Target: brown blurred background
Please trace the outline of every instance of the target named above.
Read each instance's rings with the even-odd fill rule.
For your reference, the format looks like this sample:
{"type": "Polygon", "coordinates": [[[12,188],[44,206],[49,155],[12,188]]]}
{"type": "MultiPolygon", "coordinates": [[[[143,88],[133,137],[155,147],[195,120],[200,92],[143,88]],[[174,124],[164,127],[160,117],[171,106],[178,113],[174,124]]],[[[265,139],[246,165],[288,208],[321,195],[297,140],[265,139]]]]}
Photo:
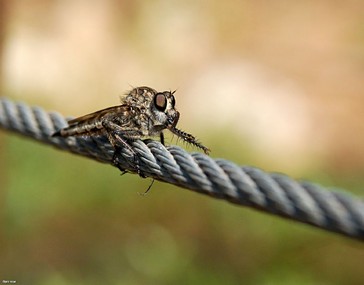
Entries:
{"type": "MultiPolygon", "coordinates": [[[[251,164],[269,171],[281,171],[298,178],[312,179],[325,185],[345,188],[363,196],[364,146],[364,2],[351,0],[342,3],[335,1],[135,1],[27,1],[0,1],[0,87],[2,95],[76,117],[118,103],[118,97],[134,86],[146,85],[159,90],[176,90],[177,107],[181,113],[179,127],[198,136],[202,142],[212,149],[212,156],[227,158],[239,164],[251,164]]],[[[187,192],[173,186],[156,183],[146,198],[136,195],[148,186],[149,181],[130,175],[119,177],[117,170],[0,132],[0,149],[1,224],[0,233],[0,280],[17,280],[19,284],[253,284],[364,284],[364,274],[361,269],[364,258],[364,247],[358,243],[321,231],[187,192]]]]}

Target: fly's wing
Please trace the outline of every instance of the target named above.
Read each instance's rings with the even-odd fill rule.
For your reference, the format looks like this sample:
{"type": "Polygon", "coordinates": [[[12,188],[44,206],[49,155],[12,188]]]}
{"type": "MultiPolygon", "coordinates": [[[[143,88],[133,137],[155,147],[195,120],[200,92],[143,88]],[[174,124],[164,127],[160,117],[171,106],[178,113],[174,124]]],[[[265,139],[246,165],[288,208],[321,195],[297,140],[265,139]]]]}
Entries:
{"type": "Polygon", "coordinates": [[[118,105],[120,106],[115,106],[103,109],[86,115],[75,118],[69,121],[68,122],[69,125],[72,125],[85,123],[93,120],[98,119],[108,114],[118,114],[122,115],[124,113],[128,112],[130,109],[130,107],[126,105],[118,105]]]}
{"type": "Polygon", "coordinates": [[[101,121],[108,117],[111,120],[118,117],[125,118],[130,110],[130,106],[126,105],[118,105],[120,106],[115,106],[100,110],[93,113],[76,118],[68,121],[68,126],[56,132],[51,136],[55,137],[59,136],[66,137],[77,135],[81,135],[100,130],[101,121]]]}

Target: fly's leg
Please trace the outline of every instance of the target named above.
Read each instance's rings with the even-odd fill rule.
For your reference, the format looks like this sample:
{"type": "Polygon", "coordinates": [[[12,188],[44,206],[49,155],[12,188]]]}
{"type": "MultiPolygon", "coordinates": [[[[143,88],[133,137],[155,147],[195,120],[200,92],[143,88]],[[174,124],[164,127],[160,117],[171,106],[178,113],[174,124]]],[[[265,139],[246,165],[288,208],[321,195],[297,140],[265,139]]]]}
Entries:
{"type": "Polygon", "coordinates": [[[117,153],[121,150],[121,146],[128,149],[132,153],[134,162],[135,170],[138,174],[140,176],[144,178],[147,176],[142,173],[139,166],[140,159],[138,154],[134,151],[128,142],[127,138],[138,138],[142,136],[138,131],[134,130],[126,129],[121,128],[120,126],[112,122],[104,121],[102,126],[105,128],[107,136],[110,142],[114,148],[114,154],[112,160],[113,165],[117,167],[122,171],[122,175],[128,172],[119,166],[117,159],[117,153]],[[123,133],[123,136],[119,135],[123,133]]]}
{"type": "Polygon", "coordinates": [[[160,141],[163,146],[164,144],[165,146],[165,142],[163,130],[166,129],[166,125],[156,125],[158,126],[153,126],[151,131],[154,133],[158,133],[159,131],[160,141]]]}
{"type": "Polygon", "coordinates": [[[183,131],[176,128],[177,127],[172,126],[170,129],[171,132],[181,138],[186,142],[195,146],[201,149],[208,155],[210,151],[210,149],[206,147],[197,141],[195,137],[183,131]]]}
{"type": "MultiPolygon", "coordinates": [[[[140,170],[140,160],[139,154],[136,153],[127,142],[127,141],[120,136],[116,133],[114,133],[115,139],[116,137],[117,142],[120,142],[125,147],[130,150],[130,151],[133,155],[133,162],[136,169],[135,169],[137,173],[140,177],[144,178],[148,177],[140,170]]],[[[117,150],[120,150],[120,148],[117,144],[116,146],[113,158],[113,163],[116,164],[117,164],[117,157],[116,159],[117,150]]],[[[123,170],[123,173],[121,174],[124,174],[128,171],[123,170]]]]}
{"type": "Polygon", "coordinates": [[[142,196],[146,196],[148,192],[149,192],[151,188],[154,183],[155,179],[153,178],[152,177],[152,181],[144,193],[142,193],[138,192],[139,195],[142,196]]]}
{"type": "Polygon", "coordinates": [[[162,145],[166,145],[164,143],[164,136],[163,132],[160,132],[160,141],[162,145]]]}
{"type": "MultiPolygon", "coordinates": [[[[114,151],[112,159],[112,164],[115,166],[122,172],[121,175],[123,175],[128,172],[118,164],[117,159],[117,154],[120,150],[120,148],[117,143],[116,140],[115,136],[112,133],[114,132],[105,128],[107,137],[114,149],[114,151]]],[[[127,144],[125,141],[120,138],[120,141],[122,141],[126,144],[127,144]]],[[[129,144],[128,147],[130,148],[129,144]]]]}

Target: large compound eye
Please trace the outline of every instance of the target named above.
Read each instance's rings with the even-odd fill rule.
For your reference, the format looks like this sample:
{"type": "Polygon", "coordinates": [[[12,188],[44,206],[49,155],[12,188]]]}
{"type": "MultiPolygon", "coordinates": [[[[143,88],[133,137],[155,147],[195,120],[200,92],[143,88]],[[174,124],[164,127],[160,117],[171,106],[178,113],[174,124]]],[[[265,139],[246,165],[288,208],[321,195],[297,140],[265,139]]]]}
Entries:
{"type": "Polygon", "coordinates": [[[172,94],[171,96],[171,102],[172,100],[171,104],[174,109],[175,106],[175,98],[172,94]]]}
{"type": "Polygon", "coordinates": [[[164,94],[163,93],[159,93],[157,94],[156,94],[154,98],[154,102],[156,107],[159,111],[165,111],[167,104],[167,100],[164,94]]]}

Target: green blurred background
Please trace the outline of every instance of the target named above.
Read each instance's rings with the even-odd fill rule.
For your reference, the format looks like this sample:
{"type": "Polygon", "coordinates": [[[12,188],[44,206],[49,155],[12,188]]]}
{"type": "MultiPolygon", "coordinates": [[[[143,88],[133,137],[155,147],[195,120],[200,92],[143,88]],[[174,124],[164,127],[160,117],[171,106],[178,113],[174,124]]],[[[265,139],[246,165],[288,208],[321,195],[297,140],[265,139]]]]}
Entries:
{"type": "MultiPolygon", "coordinates": [[[[347,189],[363,197],[364,143],[364,38],[363,1],[219,1],[93,1],[79,0],[69,1],[0,1],[0,92],[11,98],[69,115],[77,116],[118,103],[118,96],[135,86],[146,85],[159,90],[176,89],[177,107],[181,113],[180,127],[196,136],[212,150],[212,157],[222,157],[243,165],[254,165],[269,171],[280,171],[294,177],[309,179],[325,185],[347,189]]],[[[150,180],[131,175],[120,176],[117,169],[60,151],[1,131],[0,136],[0,219],[0,280],[16,280],[18,284],[290,284],[364,284],[364,246],[359,242],[303,225],[219,201],[157,181],[147,196],[137,195],[148,187],[150,180]]]]}

